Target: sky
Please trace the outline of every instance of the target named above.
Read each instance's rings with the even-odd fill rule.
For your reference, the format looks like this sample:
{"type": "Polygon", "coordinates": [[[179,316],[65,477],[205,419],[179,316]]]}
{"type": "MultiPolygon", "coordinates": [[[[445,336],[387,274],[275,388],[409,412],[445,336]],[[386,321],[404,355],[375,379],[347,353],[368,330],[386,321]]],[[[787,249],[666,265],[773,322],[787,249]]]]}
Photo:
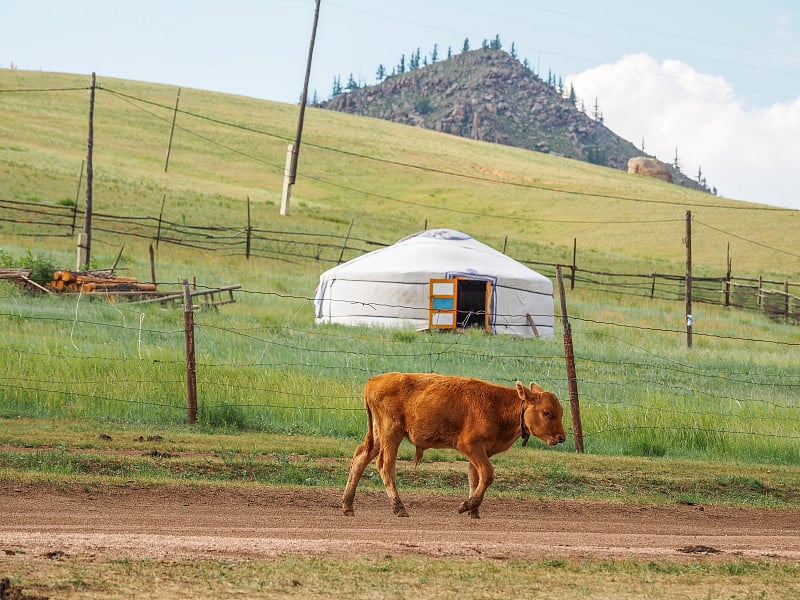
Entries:
{"type": "MultiPolygon", "coordinates": [[[[596,101],[607,127],[668,164],[677,158],[683,172],[694,179],[700,174],[721,196],[800,210],[800,194],[797,183],[800,160],[800,3],[796,0],[762,0],[756,3],[725,0],[672,0],[666,3],[623,0],[572,0],[568,3],[532,0],[321,0],[308,95],[329,98],[336,75],[345,83],[351,74],[362,84],[374,84],[379,64],[389,70],[418,49],[430,60],[435,46],[440,59],[462,50],[466,39],[473,49],[498,36],[505,51],[512,49],[546,80],[549,72],[574,87],[578,97],[592,112],[596,101]]],[[[117,77],[234,94],[294,104],[301,98],[316,0],[169,0],[72,0],[3,0],[0,4],[0,85],[4,68],[15,68],[117,77]]]]}

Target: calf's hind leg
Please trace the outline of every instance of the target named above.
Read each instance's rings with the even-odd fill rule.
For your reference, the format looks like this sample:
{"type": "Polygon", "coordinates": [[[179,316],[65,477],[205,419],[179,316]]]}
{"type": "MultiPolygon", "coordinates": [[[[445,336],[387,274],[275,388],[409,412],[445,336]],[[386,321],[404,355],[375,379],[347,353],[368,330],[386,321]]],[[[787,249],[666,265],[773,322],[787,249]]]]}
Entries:
{"type": "Polygon", "coordinates": [[[384,436],[383,443],[377,461],[377,467],[381,475],[388,496],[391,502],[394,514],[400,517],[408,517],[409,515],[405,508],[403,503],[399,497],[398,491],[396,487],[396,460],[399,446],[403,438],[402,432],[394,432],[389,436],[384,436]]]}
{"type": "Polygon", "coordinates": [[[343,494],[342,503],[342,511],[347,516],[354,516],[353,503],[357,486],[367,466],[378,454],[380,450],[380,439],[376,437],[370,445],[368,439],[356,449],[352,461],[348,480],[343,494]]]}

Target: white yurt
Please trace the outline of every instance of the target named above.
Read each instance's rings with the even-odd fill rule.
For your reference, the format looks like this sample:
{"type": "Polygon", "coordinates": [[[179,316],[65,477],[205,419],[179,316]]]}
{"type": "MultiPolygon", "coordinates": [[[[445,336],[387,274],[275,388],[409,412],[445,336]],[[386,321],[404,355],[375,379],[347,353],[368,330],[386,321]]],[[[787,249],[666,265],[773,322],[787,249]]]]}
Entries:
{"type": "Polygon", "coordinates": [[[476,326],[492,333],[510,334],[522,337],[553,337],[553,286],[550,280],[520,263],[461,232],[450,229],[433,229],[411,235],[390,246],[365,254],[322,273],[315,297],[316,322],[421,329],[454,329],[476,326]]]}

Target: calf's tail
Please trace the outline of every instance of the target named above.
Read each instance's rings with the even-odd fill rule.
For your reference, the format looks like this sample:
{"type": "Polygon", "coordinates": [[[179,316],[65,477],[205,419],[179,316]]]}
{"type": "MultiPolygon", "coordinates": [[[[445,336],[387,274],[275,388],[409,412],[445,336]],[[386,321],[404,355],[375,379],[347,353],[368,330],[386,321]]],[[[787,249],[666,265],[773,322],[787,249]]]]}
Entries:
{"type": "Polygon", "coordinates": [[[373,417],[369,402],[366,396],[366,390],[365,392],[365,406],[367,417],[367,431],[363,446],[365,451],[368,456],[371,454],[374,447],[374,432],[373,417]]]}

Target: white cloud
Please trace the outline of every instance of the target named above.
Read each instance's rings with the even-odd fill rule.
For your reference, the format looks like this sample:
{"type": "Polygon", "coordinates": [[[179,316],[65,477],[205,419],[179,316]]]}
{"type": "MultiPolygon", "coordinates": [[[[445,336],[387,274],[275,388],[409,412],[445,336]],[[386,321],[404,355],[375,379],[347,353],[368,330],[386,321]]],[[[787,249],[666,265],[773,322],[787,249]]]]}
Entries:
{"type": "Polygon", "coordinates": [[[607,127],[639,147],[644,139],[645,151],[668,163],[674,160],[676,148],[682,171],[694,179],[700,167],[710,186],[716,186],[720,194],[726,197],[800,209],[800,192],[797,185],[797,165],[800,158],[800,97],[789,103],[777,103],[765,108],[745,108],[737,97],[733,88],[724,78],[700,73],[681,61],[667,60],[660,63],[646,54],[627,55],[615,63],[598,66],[567,78],[587,107],[594,107],[596,97],[607,127]]]}

